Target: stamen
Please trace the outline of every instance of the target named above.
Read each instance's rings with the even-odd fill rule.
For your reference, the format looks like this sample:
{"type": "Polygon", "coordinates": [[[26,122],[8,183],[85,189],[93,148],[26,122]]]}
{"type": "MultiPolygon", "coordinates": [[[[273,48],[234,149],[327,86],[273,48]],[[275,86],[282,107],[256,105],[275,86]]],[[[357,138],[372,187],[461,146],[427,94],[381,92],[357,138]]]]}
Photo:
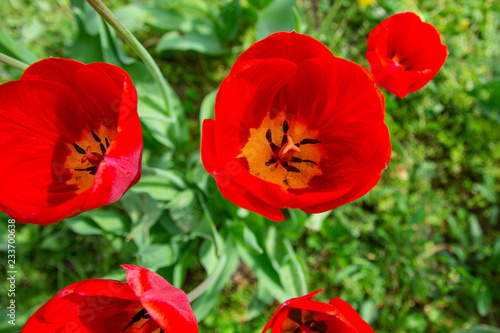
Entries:
{"type": "Polygon", "coordinates": [[[392,53],[391,58],[390,56],[391,59],[394,58],[396,52],[395,49],[392,53]]]}
{"type": "Polygon", "coordinates": [[[98,141],[96,142],[101,143],[101,139],[91,130],[91,133],[95,141],[98,141]]]}
{"type": "Polygon", "coordinates": [[[303,160],[299,158],[295,157],[292,157],[291,162],[298,162],[296,163],[307,162],[312,163],[316,165],[317,165],[317,163],[311,160],[303,160]]]}
{"type": "Polygon", "coordinates": [[[110,144],[107,138],[105,138],[106,148],[109,148],[110,144]]]}
{"type": "Polygon", "coordinates": [[[266,138],[270,145],[271,149],[272,149],[273,153],[277,153],[278,149],[279,149],[272,141],[272,134],[270,129],[269,128],[266,132],[266,138]]]}
{"type": "Polygon", "coordinates": [[[405,68],[405,71],[407,71],[411,70],[411,67],[407,67],[409,68],[405,68]]]}
{"type": "Polygon", "coordinates": [[[403,64],[402,63],[409,60],[409,58],[406,58],[404,59],[400,61],[399,60],[399,64],[403,64]]]}
{"type": "Polygon", "coordinates": [[[85,150],[76,144],[74,143],[72,143],[72,144],[77,152],[84,155],[86,154],[85,150]]]}
{"type": "Polygon", "coordinates": [[[287,135],[283,135],[281,145],[282,147],[285,143],[286,145],[287,139],[287,135]]]}
{"type": "Polygon", "coordinates": [[[305,139],[301,141],[300,144],[312,144],[321,143],[321,141],[313,139],[305,139]]]}
{"type": "Polygon", "coordinates": [[[73,170],[80,171],[90,171],[95,170],[98,168],[94,166],[93,166],[91,167],[90,167],[82,169],[75,169],[73,170]]]}
{"type": "Polygon", "coordinates": [[[270,165],[275,163],[279,161],[276,159],[277,158],[273,156],[269,161],[265,162],[266,167],[267,166],[271,166],[270,165]]]}
{"type": "Polygon", "coordinates": [[[269,143],[272,143],[272,134],[270,129],[269,128],[266,132],[266,138],[269,143]]]}
{"type": "Polygon", "coordinates": [[[129,323],[122,331],[123,332],[135,323],[139,321],[143,318],[146,318],[143,316],[147,315],[150,316],[146,313],[148,312],[144,309],[143,309],[140,311],[132,317],[132,319],[129,323]]]}
{"type": "Polygon", "coordinates": [[[282,162],[281,164],[287,171],[292,172],[300,172],[300,170],[292,166],[288,165],[288,163],[286,162],[282,162]]]}
{"type": "Polygon", "coordinates": [[[105,154],[106,150],[106,149],[102,143],[100,143],[100,148],[103,155],[105,154]]]}
{"type": "Polygon", "coordinates": [[[283,125],[283,133],[286,134],[287,134],[289,127],[287,120],[284,120],[283,125]]]}

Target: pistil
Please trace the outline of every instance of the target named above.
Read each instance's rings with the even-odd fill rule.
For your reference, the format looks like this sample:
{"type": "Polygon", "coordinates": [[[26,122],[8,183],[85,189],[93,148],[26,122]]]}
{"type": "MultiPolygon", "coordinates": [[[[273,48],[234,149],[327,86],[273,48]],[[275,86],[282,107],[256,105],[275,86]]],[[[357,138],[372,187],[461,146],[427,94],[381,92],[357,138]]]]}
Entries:
{"type": "Polygon", "coordinates": [[[295,145],[291,136],[287,134],[287,141],[285,145],[281,148],[278,154],[278,159],[282,161],[288,160],[292,158],[294,152],[300,153],[300,148],[296,145],[295,145]]]}

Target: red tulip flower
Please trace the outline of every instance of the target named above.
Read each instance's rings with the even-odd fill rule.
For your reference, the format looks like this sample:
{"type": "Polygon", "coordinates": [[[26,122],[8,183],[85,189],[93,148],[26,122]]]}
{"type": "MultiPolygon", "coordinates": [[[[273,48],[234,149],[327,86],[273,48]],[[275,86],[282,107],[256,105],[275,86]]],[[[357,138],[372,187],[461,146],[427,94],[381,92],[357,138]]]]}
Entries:
{"type": "Polygon", "coordinates": [[[83,280],[70,285],[63,289],[34,313],[23,328],[22,333],[60,332],[81,333],[198,333],[196,318],[190,306],[187,296],[183,291],[172,286],[159,275],[139,266],[131,265],[121,265],[126,271],[126,283],[112,280],[100,279],[83,280]]]}
{"type": "Polygon", "coordinates": [[[52,58],[40,61],[28,67],[21,79],[0,85],[0,146],[3,156],[0,166],[0,210],[14,218],[19,222],[39,224],[49,224],[116,201],[140,178],[143,145],[141,127],[137,112],[137,94],[128,74],[117,66],[101,63],[85,65],[77,61],[52,58]]]}
{"type": "Polygon", "coordinates": [[[442,44],[439,32],[433,25],[424,22],[413,12],[404,12],[389,17],[375,27],[368,36],[366,57],[376,81],[379,85],[400,98],[406,97],[408,93],[412,93],[421,89],[434,77],[443,65],[448,55],[448,49],[446,45],[442,44]]]}
{"type": "Polygon", "coordinates": [[[359,315],[348,303],[339,298],[333,298],[329,303],[325,303],[311,300],[314,296],[324,290],[318,290],[307,295],[289,300],[280,305],[261,333],[265,333],[272,327],[271,333],[376,333],[359,315]]]}
{"type": "Polygon", "coordinates": [[[384,122],[384,98],[367,70],[356,64],[336,57],[322,44],[311,37],[302,34],[281,32],[272,35],[256,43],[239,57],[228,76],[222,83],[217,94],[215,106],[215,120],[210,119],[203,121],[201,149],[202,161],[206,170],[215,177],[219,189],[224,196],[238,206],[258,213],[271,220],[284,220],[281,208],[298,208],[310,213],[318,213],[330,210],[359,198],[375,186],[388,163],[391,150],[388,130],[384,122]]]}

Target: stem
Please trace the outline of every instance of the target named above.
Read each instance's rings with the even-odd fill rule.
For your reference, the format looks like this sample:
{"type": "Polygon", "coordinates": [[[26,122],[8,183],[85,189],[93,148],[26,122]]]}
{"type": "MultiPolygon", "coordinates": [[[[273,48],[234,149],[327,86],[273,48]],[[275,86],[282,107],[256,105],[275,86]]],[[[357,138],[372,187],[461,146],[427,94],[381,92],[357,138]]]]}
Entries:
{"type": "Polygon", "coordinates": [[[8,65],[23,71],[28,67],[30,66],[20,61],[10,57],[2,53],[0,53],[0,62],[4,63],[8,65]]]}
{"type": "Polygon", "coordinates": [[[129,46],[142,60],[147,67],[149,71],[160,88],[161,93],[165,103],[168,114],[172,119],[176,130],[176,134],[180,133],[179,123],[176,115],[172,114],[173,110],[172,103],[168,93],[168,85],[158,66],[152,57],[143,46],[134,36],[101,0],[86,0],[92,7],[124,40],[129,46]]]}
{"type": "Polygon", "coordinates": [[[324,20],[322,24],[318,30],[315,34],[316,39],[317,38],[329,27],[330,27],[339,9],[342,2],[342,0],[336,0],[336,1],[332,7],[331,7],[330,11],[324,20]]]}

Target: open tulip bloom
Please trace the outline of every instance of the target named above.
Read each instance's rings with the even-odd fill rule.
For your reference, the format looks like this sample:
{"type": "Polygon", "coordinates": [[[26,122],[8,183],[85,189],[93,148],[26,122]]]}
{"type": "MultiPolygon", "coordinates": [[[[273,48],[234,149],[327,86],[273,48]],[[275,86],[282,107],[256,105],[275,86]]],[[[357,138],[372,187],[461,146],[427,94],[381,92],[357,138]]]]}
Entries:
{"type": "Polygon", "coordinates": [[[219,88],[215,106],[215,120],[208,119],[203,122],[201,151],[203,164],[208,172],[215,177],[219,189],[224,196],[238,206],[258,213],[271,220],[284,220],[281,208],[298,208],[310,213],[318,213],[330,210],[359,198],[375,186],[388,163],[391,150],[388,130],[384,122],[384,98],[369,72],[357,64],[336,57],[322,44],[308,35],[282,32],[274,34],[256,43],[240,56],[219,88]]]}
{"type": "Polygon", "coordinates": [[[324,290],[318,290],[301,297],[291,299],[280,305],[261,333],[265,333],[272,327],[271,333],[376,333],[359,315],[348,303],[339,298],[332,298],[329,303],[325,303],[311,300],[314,296],[324,290]]]}
{"type": "Polygon", "coordinates": [[[21,223],[50,224],[78,214],[83,211],[98,207],[117,201],[140,177],[143,145],[141,127],[137,112],[137,94],[128,74],[117,66],[101,63],[85,65],[77,61],[60,59],[46,59],[29,66],[19,81],[8,82],[0,86],[0,132],[2,136],[0,146],[3,156],[0,166],[0,209],[21,223]]]}
{"type": "Polygon", "coordinates": [[[448,47],[441,42],[439,31],[432,25],[424,22],[413,12],[404,12],[389,17],[375,27],[368,36],[366,57],[376,81],[379,85],[400,98],[406,97],[408,93],[412,93],[421,89],[434,77],[443,65],[448,55],[448,47]]]}
{"type": "Polygon", "coordinates": [[[197,322],[186,295],[183,291],[174,287],[157,274],[139,266],[131,265],[121,265],[126,271],[126,283],[112,280],[100,279],[83,280],[67,286],[35,312],[23,328],[22,333],[60,332],[79,333],[194,333],[198,332],[197,322]]]}

